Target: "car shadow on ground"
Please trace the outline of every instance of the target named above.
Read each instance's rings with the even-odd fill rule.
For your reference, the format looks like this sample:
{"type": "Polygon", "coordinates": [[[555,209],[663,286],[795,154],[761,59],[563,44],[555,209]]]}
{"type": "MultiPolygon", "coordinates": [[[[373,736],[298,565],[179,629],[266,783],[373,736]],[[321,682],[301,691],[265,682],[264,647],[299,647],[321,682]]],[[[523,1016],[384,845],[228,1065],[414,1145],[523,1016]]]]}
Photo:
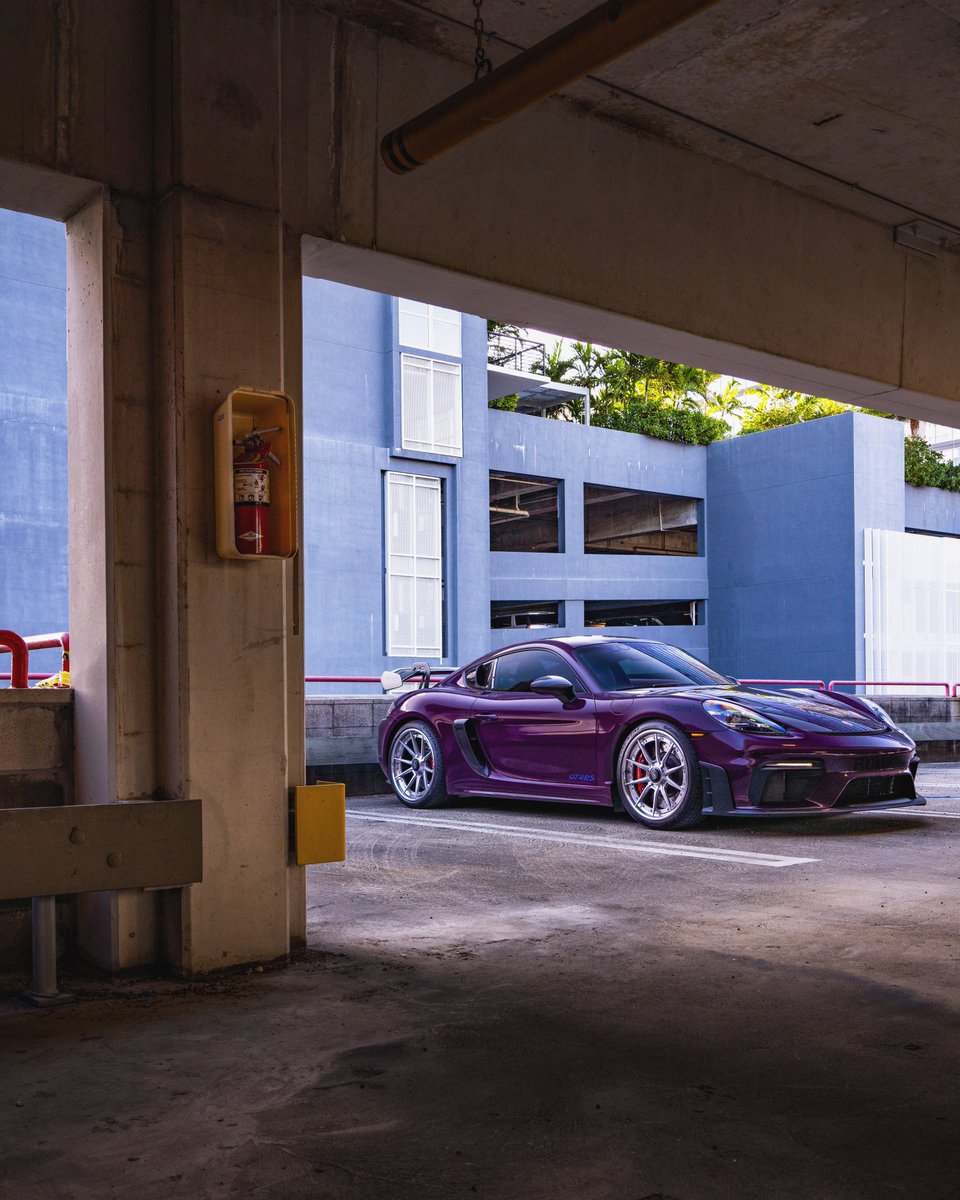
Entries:
{"type": "Polygon", "coordinates": [[[683,830],[655,830],[636,822],[624,811],[597,805],[489,797],[453,797],[442,811],[461,814],[499,813],[506,816],[519,817],[539,815],[570,824],[588,822],[602,828],[618,827],[624,832],[634,830],[641,836],[662,837],[681,834],[694,837],[698,834],[728,832],[781,838],[812,837],[872,837],[921,830],[930,827],[930,821],[925,820],[922,809],[864,810],[856,813],[842,812],[798,816],[740,817],[707,817],[695,828],[683,830]]]}

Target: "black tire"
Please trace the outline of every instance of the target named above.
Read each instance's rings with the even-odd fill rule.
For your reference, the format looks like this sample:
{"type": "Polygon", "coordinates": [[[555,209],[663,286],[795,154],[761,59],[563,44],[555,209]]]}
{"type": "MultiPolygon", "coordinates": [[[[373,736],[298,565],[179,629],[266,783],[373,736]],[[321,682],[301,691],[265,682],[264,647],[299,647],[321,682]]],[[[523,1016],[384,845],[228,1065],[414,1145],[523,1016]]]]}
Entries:
{"type": "Polygon", "coordinates": [[[411,721],[400,727],[392,740],[388,757],[388,779],[397,798],[405,805],[412,808],[430,808],[445,805],[449,799],[445,786],[445,771],[439,740],[432,727],[422,721],[411,721]]]}
{"type": "Polygon", "coordinates": [[[702,820],[703,794],[700,766],[691,741],[683,731],[667,721],[651,720],[630,729],[622,744],[617,761],[616,784],[620,800],[625,810],[635,821],[655,829],[684,829],[693,827],[702,820]]]}

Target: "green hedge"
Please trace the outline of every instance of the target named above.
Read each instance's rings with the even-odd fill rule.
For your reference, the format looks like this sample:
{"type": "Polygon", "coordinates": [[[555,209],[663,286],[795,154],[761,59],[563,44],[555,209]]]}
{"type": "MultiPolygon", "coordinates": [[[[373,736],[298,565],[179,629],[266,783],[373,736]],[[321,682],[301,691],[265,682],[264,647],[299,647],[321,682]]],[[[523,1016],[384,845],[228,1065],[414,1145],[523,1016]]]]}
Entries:
{"type": "Polygon", "coordinates": [[[703,445],[719,440],[729,435],[731,429],[723,419],[709,416],[697,410],[677,407],[652,400],[637,400],[612,410],[592,422],[596,425],[621,431],[637,433],[664,440],[688,444],[703,445]]]}
{"type": "Polygon", "coordinates": [[[956,492],[960,492],[960,465],[954,464],[933,448],[923,438],[907,436],[905,440],[905,478],[907,483],[919,487],[934,487],[956,492]]]}

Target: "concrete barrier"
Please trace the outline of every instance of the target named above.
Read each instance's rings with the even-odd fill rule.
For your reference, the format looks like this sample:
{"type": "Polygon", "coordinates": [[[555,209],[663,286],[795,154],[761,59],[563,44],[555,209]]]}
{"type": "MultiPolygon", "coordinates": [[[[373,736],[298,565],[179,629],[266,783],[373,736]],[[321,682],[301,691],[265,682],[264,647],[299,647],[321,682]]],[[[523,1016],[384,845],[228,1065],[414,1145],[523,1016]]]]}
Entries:
{"type": "MultiPolygon", "coordinates": [[[[49,807],[73,803],[73,693],[71,689],[0,689],[0,808],[49,807]]],[[[29,967],[31,956],[31,908],[29,900],[0,901],[0,969],[24,969],[29,967]]]]}

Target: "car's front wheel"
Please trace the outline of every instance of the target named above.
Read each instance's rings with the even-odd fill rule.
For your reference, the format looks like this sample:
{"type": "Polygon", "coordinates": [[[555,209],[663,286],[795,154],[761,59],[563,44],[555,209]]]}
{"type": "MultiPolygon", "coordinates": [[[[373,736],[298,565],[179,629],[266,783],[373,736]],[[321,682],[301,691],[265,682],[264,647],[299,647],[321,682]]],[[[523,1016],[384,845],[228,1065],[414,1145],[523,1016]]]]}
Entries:
{"type": "Polygon", "coordinates": [[[649,721],[631,730],[624,741],[619,754],[616,777],[619,796],[623,806],[633,819],[650,827],[661,829],[681,829],[691,827],[701,821],[703,804],[702,783],[698,761],[690,740],[682,730],[666,722],[649,721]]]}
{"type": "Polygon", "coordinates": [[[437,807],[445,803],[449,798],[445,788],[445,772],[439,741],[433,729],[424,722],[416,721],[402,726],[392,741],[389,756],[389,781],[396,795],[405,805],[415,808],[437,807]]]}

